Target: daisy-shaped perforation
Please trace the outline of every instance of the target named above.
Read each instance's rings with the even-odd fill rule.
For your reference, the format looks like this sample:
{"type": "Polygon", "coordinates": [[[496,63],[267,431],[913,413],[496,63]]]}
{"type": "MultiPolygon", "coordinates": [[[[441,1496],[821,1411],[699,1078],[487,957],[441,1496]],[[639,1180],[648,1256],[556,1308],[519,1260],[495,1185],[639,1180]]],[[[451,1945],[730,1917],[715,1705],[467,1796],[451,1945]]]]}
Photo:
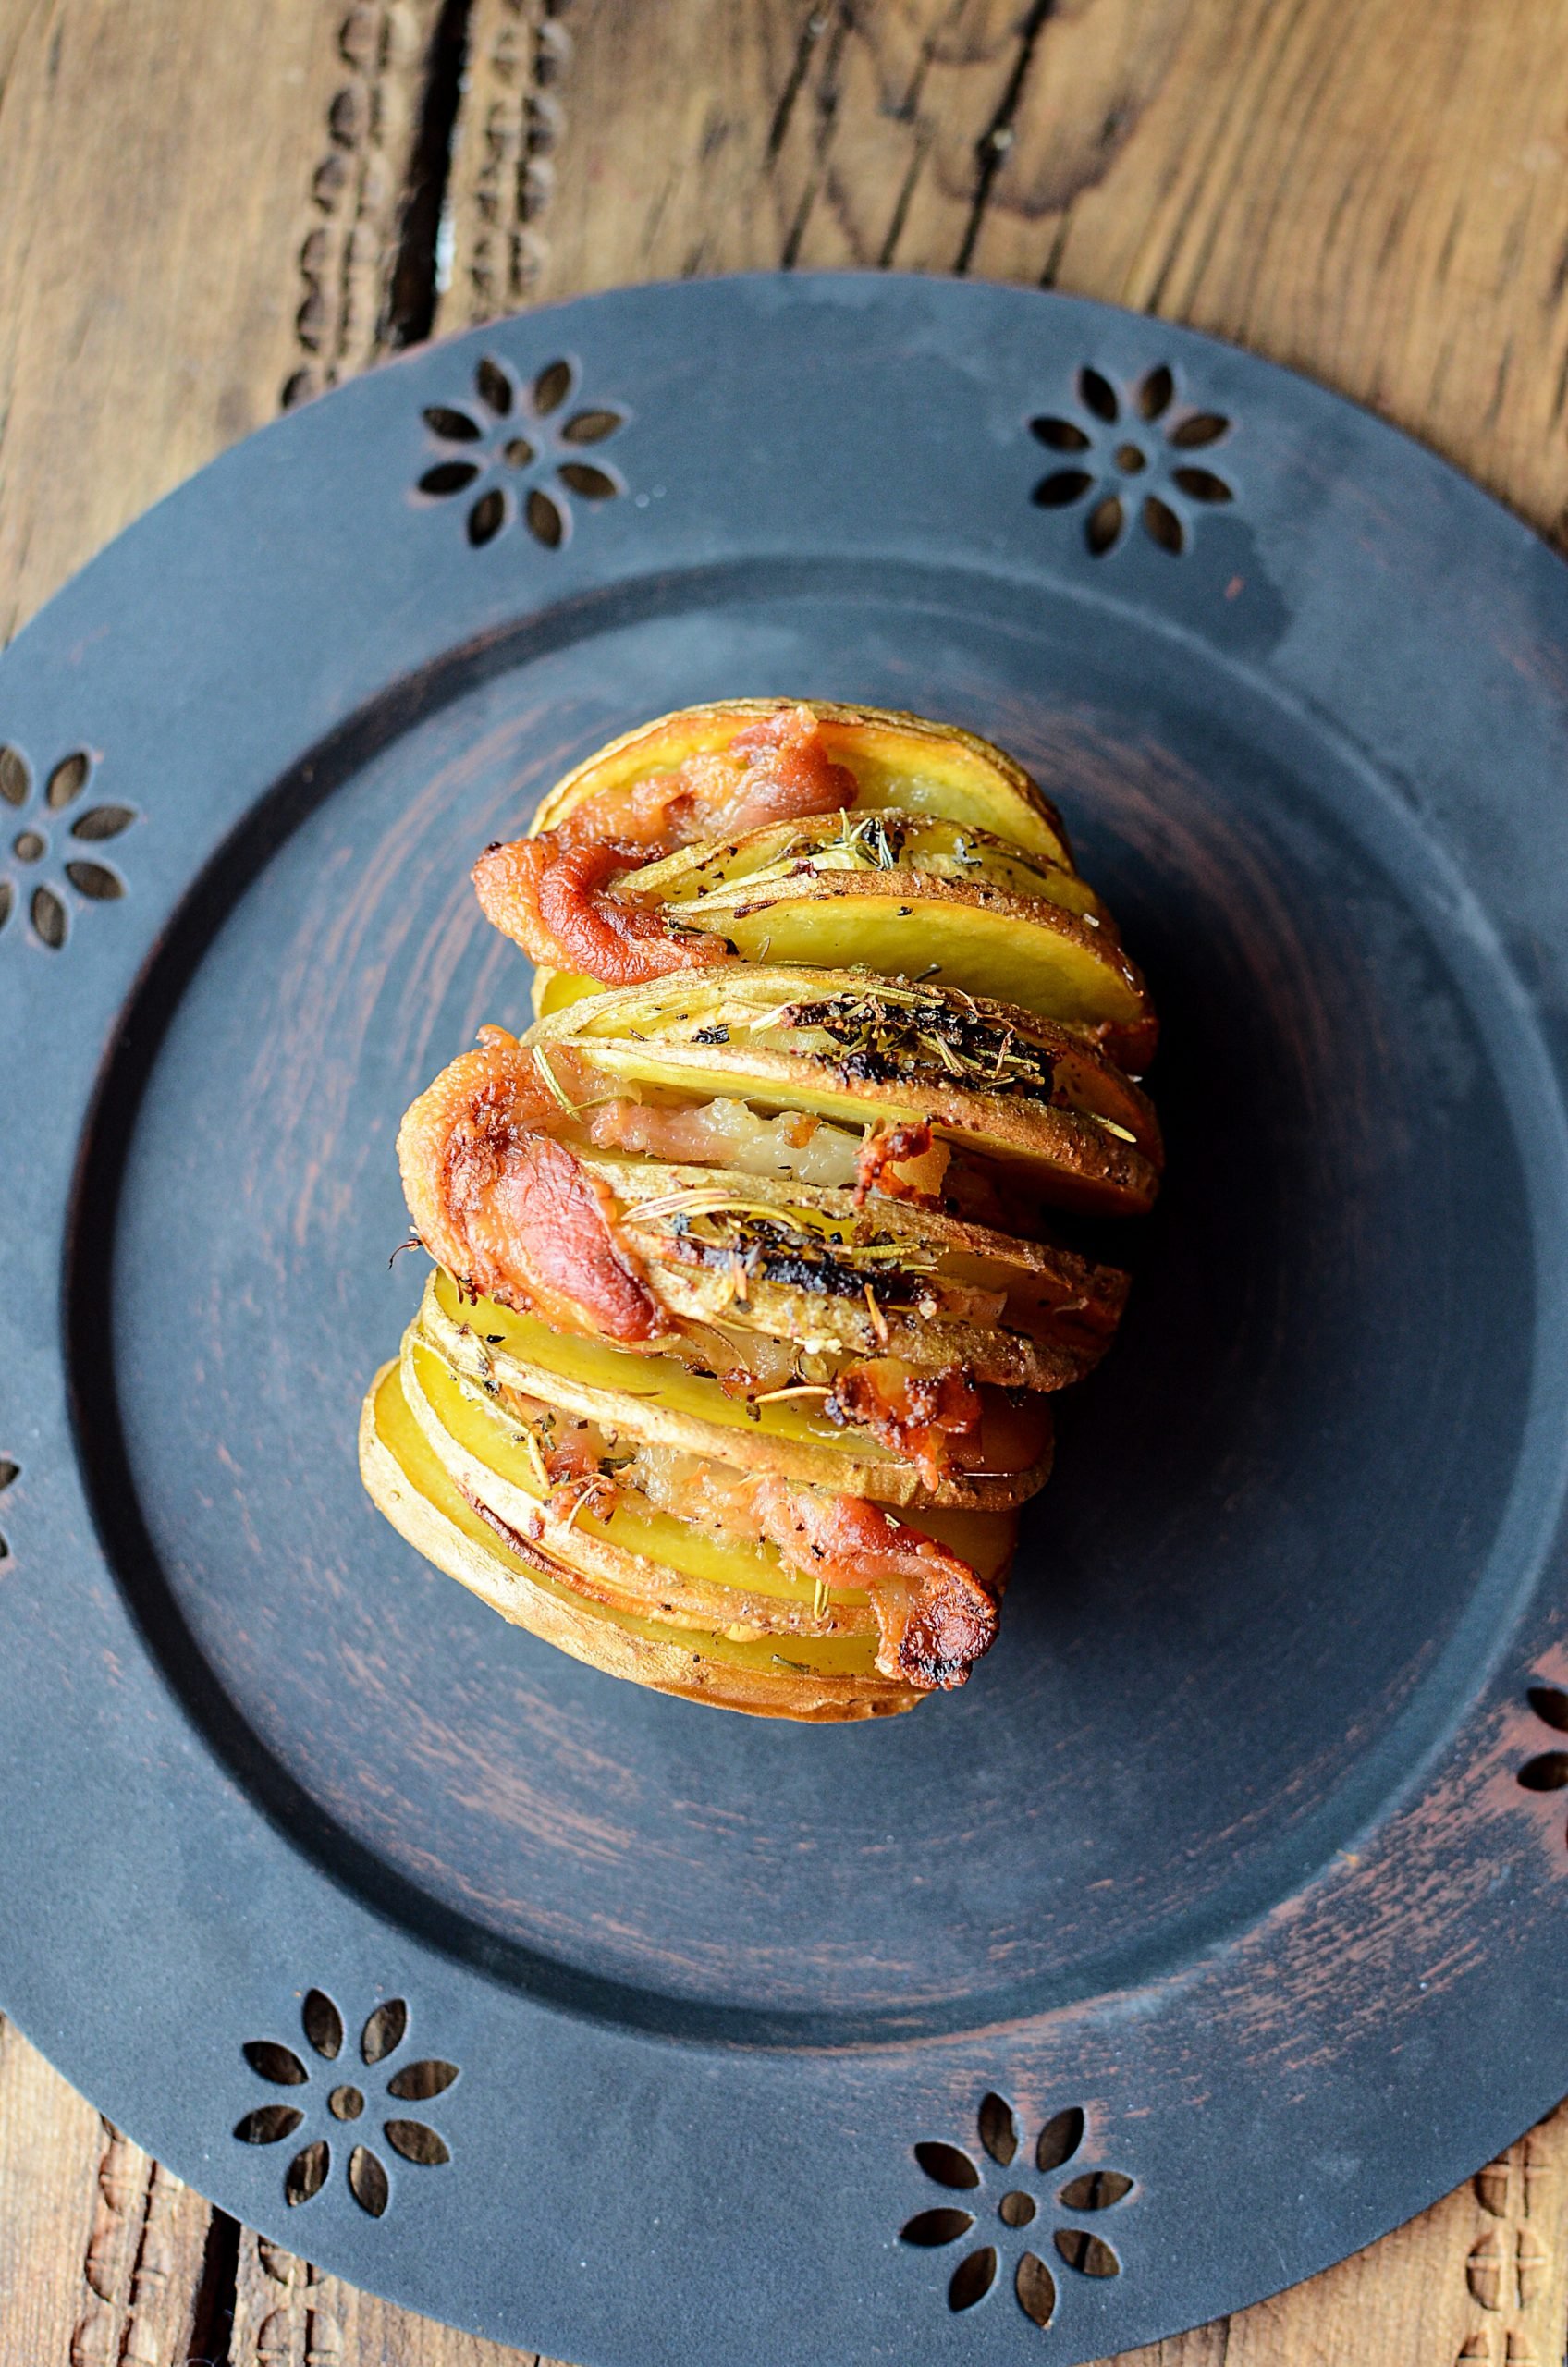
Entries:
{"type": "MultiPolygon", "coordinates": [[[[1090,2169],[1072,2177],[1052,2197],[1041,2197],[1037,2183],[1073,2163],[1084,2144],[1087,2119],[1081,2106],[1065,2107],[1046,2120],[1034,2147],[1033,2172],[1018,2167],[1021,2128],[1011,2106],[993,2091],[983,2099],[976,2116],[980,2152],[1009,2175],[993,2208],[1002,2231],[1017,2231],[1034,2224],[1042,2205],[1082,2217],[1120,2204],[1133,2189],[1133,2179],[1116,2170],[1090,2169]]],[[[900,2229],[901,2240],[919,2248],[937,2248],[958,2242],[977,2228],[987,2182],[983,2166],[968,2150],[941,2140],[917,2143],[913,2156],[925,2175],[950,2194],[974,2198],[967,2208],[954,2202],[919,2212],[900,2229]]],[[[1007,2239],[1004,2233],[962,2255],[949,2279],[949,2309],[961,2312],[982,2301],[995,2286],[1007,2239]]],[[[1119,2275],[1122,2263],[1110,2243],[1096,2232],[1064,2224],[1052,2228],[1050,2240],[1061,2263],[1080,2275],[1100,2277],[1119,2275]]],[[[1023,2250],[1013,2267],[1012,2287],[1023,2312],[1043,2331],[1054,2322],[1059,2298],[1055,2275],[1036,2250],[1023,2250]]]]}
{"type": "MultiPolygon", "coordinates": [[[[376,2106],[364,2083],[324,2075],[311,2095],[297,2102],[263,2104],[247,2113],[235,2127],[233,2136],[248,2144],[271,2145],[305,2131],[306,2140],[290,2158],[284,2179],[285,2200],[291,2207],[307,2202],[322,2190],[331,2172],[332,2132],[311,2136],[306,2125],[316,2103],[338,2128],[350,2127],[376,2106]]],[[[362,2065],[379,2075],[403,2043],[410,2017],[406,2001],[393,1998],[374,2008],[363,2026],[358,2048],[362,2065]]],[[[302,2000],[301,2023],[307,2045],[321,2065],[334,2065],[343,2053],[346,2034],[342,2014],[325,1992],[312,1988],[302,2000]]],[[[386,2099],[402,2103],[425,2101],[444,2092],[459,2076],[458,2067],[441,2058],[424,2058],[387,2071],[382,2093],[386,2099]]],[[[380,2120],[381,2133],[393,2152],[420,2166],[442,2166],[452,2158],[445,2140],[424,2121],[396,2115],[380,2120]]],[[[266,2039],[248,2042],[241,2051],[251,2070],[274,2086],[295,2091],[312,2086],[312,2071],[293,2047],[266,2039]]],[[[355,2200],[371,2216],[380,2217],[387,2208],[391,2190],[387,2171],[373,2147],[361,2140],[349,2147],[346,2179],[355,2200]]]]}
{"type": "MultiPolygon", "coordinates": [[[[1568,1741],[1562,1741],[1555,1748],[1537,1752],[1518,1768],[1516,1780],[1522,1787],[1536,1792],[1555,1792],[1568,1787],[1568,1741]]],[[[1560,1737],[1568,1737],[1568,1693],[1554,1686],[1538,1685],[1528,1687],[1527,1699],[1536,1716],[1560,1737]]]]}
{"type": "Polygon", "coordinates": [[[549,362],[524,386],[503,361],[485,355],[475,367],[472,402],[430,405],[423,412],[425,424],[446,451],[419,475],[417,492],[435,500],[470,495],[465,525],[470,544],[483,548],[520,518],[537,543],[547,549],[558,549],[570,535],[574,497],[592,505],[619,496],[627,489],[617,472],[583,454],[609,440],[625,423],[626,412],[611,405],[577,403],[577,368],[565,357],[549,362]]]}
{"type": "Polygon", "coordinates": [[[1235,498],[1232,485],[1212,467],[1185,457],[1220,443],[1231,433],[1231,419],[1217,411],[1177,406],[1174,373],[1162,363],[1150,369],[1131,387],[1120,387],[1090,364],[1079,370],[1076,384],[1078,416],[1042,413],[1029,422],[1034,436],[1058,458],[1058,464],[1035,484],[1032,499],[1044,509],[1075,509],[1084,501],[1084,538],[1091,556],[1106,557],[1125,540],[1133,516],[1155,546],[1175,557],[1188,548],[1195,508],[1227,504],[1235,498]]]}
{"type": "Polygon", "coordinates": [[[118,836],[139,817],[131,806],[110,803],[80,803],[96,766],[93,756],[80,748],[61,757],[48,772],[41,794],[35,793],[35,770],[19,747],[0,744],[0,827],[14,814],[18,825],[0,845],[0,930],[25,910],[32,938],[49,950],[60,950],[69,935],[72,905],[63,891],[66,883],[88,902],[112,901],[125,895],[124,880],[107,861],[88,852],[118,836]],[[55,857],[60,871],[53,879],[44,868],[55,857]]]}

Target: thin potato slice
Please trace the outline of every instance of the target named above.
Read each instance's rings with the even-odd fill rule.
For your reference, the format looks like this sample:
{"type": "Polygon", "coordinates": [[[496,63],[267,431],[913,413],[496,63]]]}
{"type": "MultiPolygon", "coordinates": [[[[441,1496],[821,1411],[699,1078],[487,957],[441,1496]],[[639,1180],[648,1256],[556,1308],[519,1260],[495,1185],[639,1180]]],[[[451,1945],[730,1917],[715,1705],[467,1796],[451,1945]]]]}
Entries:
{"type": "Polygon", "coordinates": [[[991,743],[960,728],[903,713],[828,702],[765,698],[725,701],[673,713],[623,734],[570,773],[545,797],[533,826],[534,831],[554,829],[602,791],[616,791],[646,776],[675,770],[688,756],[725,749],[739,731],[787,708],[806,705],[816,719],[827,755],[852,771],[857,781],[856,813],[898,808],[937,816],[986,830],[1071,870],[1072,855],[1060,817],[1021,766],[991,743]]]}
{"type": "Polygon", "coordinates": [[[784,1565],[776,1547],[719,1536],[663,1513],[623,1488],[614,1510],[603,1517],[569,1489],[553,1490],[543,1475],[537,1419],[503,1406],[446,1360],[424,1335],[412,1326],[403,1346],[400,1377],[404,1399],[428,1446],[467,1502],[480,1502],[560,1564],[567,1582],[592,1599],[665,1626],[752,1641],[766,1634],[876,1634],[865,1594],[833,1596],[830,1617],[814,1616],[815,1587],[784,1565]]]}
{"type": "Polygon", "coordinates": [[[941,816],[890,809],[870,812],[845,812],[765,824],[726,842],[690,846],[637,870],[625,884],[641,901],[684,906],[702,901],[741,901],[806,867],[815,875],[839,874],[863,878],[888,874],[910,875],[953,884],[979,883],[1023,899],[1046,901],[1115,935],[1114,922],[1094,890],[1079,875],[1039,852],[1033,854],[985,829],[963,826],[941,816]]]}
{"type": "MultiPolygon", "coordinates": [[[[400,1380],[406,1403],[432,1452],[468,1502],[483,1504],[557,1562],[572,1586],[589,1598],[662,1625],[743,1642],[766,1636],[875,1636],[877,1624],[864,1587],[820,1584],[815,1570],[803,1574],[765,1539],[730,1534],[717,1525],[657,1508],[639,1484],[640,1461],[625,1436],[605,1433],[613,1475],[585,1490],[582,1482],[549,1483],[544,1466],[552,1440],[574,1427],[550,1413],[503,1406],[461,1375],[411,1326],[401,1355],[400,1380]]],[[[999,1594],[1017,1527],[1012,1514],[916,1515],[901,1526],[946,1543],[999,1594]]],[[[738,1469],[671,1456],[665,1491],[741,1478],[738,1469]]]]}
{"type": "Polygon", "coordinates": [[[439,1269],[430,1279],[417,1320],[422,1332],[459,1373],[500,1394],[509,1390],[637,1438],[900,1508],[937,1505],[1001,1512],[1024,1502],[1046,1483],[1052,1455],[1049,1410],[1038,1396],[1015,1404],[1000,1391],[984,1391],[981,1470],[951,1472],[933,1490],[912,1463],[895,1455],[860,1430],[828,1421],[819,1411],[826,1390],[790,1391],[771,1403],[748,1404],[667,1355],[641,1355],[600,1341],[555,1332],[540,1321],[483,1298],[466,1306],[456,1284],[439,1269]]]}
{"type": "MultiPolygon", "coordinates": [[[[1110,917],[1081,879],[1041,858],[1029,859],[986,831],[964,831],[947,820],[890,813],[830,816],[764,828],[725,846],[689,849],[628,876],[617,892],[628,902],[662,911],[681,928],[718,937],[746,961],[866,969],[892,978],[929,977],[971,994],[999,998],[1089,1032],[1121,1066],[1138,1073],[1158,1047],[1158,1024],[1141,975],[1121,949],[1110,917]]],[[[550,1008],[573,1000],[563,982],[550,1008]]]]}
{"type": "Polygon", "coordinates": [[[929,979],[976,996],[1011,1000],[1042,1016],[1081,1028],[1131,1075],[1144,1072],[1157,1049],[1158,1027],[1141,975],[1115,943],[1096,938],[1084,922],[1036,900],[1029,902],[980,884],[941,882],[912,874],[888,873],[870,881],[838,874],[777,882],[732,903],[711,899],[670,908],[682,926],[723,938],[737,955],[750,962],[827,967],[860,966],[890,980],[929,979]]]}
{"type": "Polygon", "coordinates": [[[724,1170],[588,1152],[582,1161],[611,1195],[621,1230],[659,1302],[677,1318],[787,1341],[830,1373],[851,1357],[894,1356],[925,1372],[962,1363],[981,1381],[1052,1391],[1084,1376],[1109,1345],[1126,1298],[1127,1277],[1052,1245],[1028,1243],[915,1205],[876,1196],[857,1209],[851,1193],[724,1170]]]}
{"type": "Polygon", "coordinates": [[[769,1643],[673,1642],[654,1625],[580,1600],[566,1585],[557,1564],[520,1535],[508,1539],[459,1493],[426,1443],[403,1398],[398,1365],[383,1367],[363,1403],[360,1438],[361,1473],[372,1500],[411,1547],[506,1618],[597,1670],[663,1691],[746,1712],[816,1723],[851,1721],[901,1712],[916,1706],[925,1696],[875,1671],[873,1638],[792,1639],[786,1654],[769,1643]]]}
{"type": "Polygon", "coordinates": [[[925,986],[904,986],[842,970],[808,973],[739,963],[594,996],[536,1022],[524,1040],[547,1062],[551,1045],[573,1045],[610,1076],[700,1097],[724,1096],[865,1126],[922,1121],[965,1153],[1023,1173],[1033,1191],[1059,1205],[1101,1214],[1144,1213],[1155,1198],[1163,1151],[1151,1103],[1115,1064],[1075,1033],[1019,1007],[925,986]]]}

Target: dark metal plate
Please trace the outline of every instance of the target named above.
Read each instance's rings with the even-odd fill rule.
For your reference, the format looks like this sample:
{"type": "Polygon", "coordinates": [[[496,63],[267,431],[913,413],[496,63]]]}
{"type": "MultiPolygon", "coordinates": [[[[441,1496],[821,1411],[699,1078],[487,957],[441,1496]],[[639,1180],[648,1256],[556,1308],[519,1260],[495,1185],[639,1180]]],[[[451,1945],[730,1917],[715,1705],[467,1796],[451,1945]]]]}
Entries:
{"type": "Polygon", "coordinates": [[[1315,2270],[1426,2204],[1552,2103],[1568,2079],[1562,1697],[1568,1657],[1562,1516],[1567,1451],[1568,577],[1530,534],[1420,448],[1302,381],[1154,321],[995,287],[844,276],[631,290],[498,325],[357,382],[238,448],[125,535],[0,660],[6,1267],[0,1321],[0,1995],[36,2041],[113,2116],[218,2202],[353,2279],[443,2317],[601,2367],[724,2362],[965,2356],[1081,2360],[1175,2330],[1315,2270]],[[360,1496],[352,1448],[358,1395],[413,1304],[390,1143],[404,1100],[484,1021],[525,1013],[525,971],[473,906],[467,866],[578,755],[642,716],[709,695],[784,690],[915,706],[998,737],[1057,794],[1158,993],[1170,1170],[1123,1343],[1064,1415],[1058,1477],[1034,1514],[1000,1646],[966,1691],[886,1728],[775,1730],[617,1686],[508,1629],[405,1550],[360,1496]],[[969,2214],[950,2244],[900,2241],[926,2210],[969,2214]]]}

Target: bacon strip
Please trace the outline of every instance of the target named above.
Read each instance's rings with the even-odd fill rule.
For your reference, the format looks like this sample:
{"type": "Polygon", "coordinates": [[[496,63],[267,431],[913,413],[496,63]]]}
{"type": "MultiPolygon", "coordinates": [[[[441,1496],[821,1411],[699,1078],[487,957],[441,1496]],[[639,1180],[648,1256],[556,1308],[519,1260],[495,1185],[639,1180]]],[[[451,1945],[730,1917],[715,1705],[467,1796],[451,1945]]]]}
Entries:
{"type": "Polygon", "coordinates": [[[839,1376],[824,1408],[829,1417],[860,1426],[888,1450],[914,1464],[926,1486],[937,1488],[951,1469],[977,1468],[981,1461],[981,1398],[972,1377],[963,1367],[953,1364],[932,1375],[916,1375],[896,1359],[876,1359],[847,1367],[839,1376]]]}
{"type": "Polygon", "coordinates": [[[859,785],[851,769],[828,758],[818,722],[808,706],[800,705],[778,713],[741,730],[729,743],[728,757],[742,756],[748,765],[745,778],[717,818],[716,835],[727,837],[784,820],[795,820],[841,810],[854,803],[859,785]]]}
{"type": "Polygon", "coordinates": [[[676,769],[590,796],[552,831],[488,848],[473,868],[474,886],[486,917],[540,963],[620,987],[725,960],[729,950],[723,938],[678,930],[663,914],[618,895],[616,887],[638,867],[699,840],[729,837],[771,823],[833,812],[852,803],[859,788],[852,771],[827,757],[816,719],[807,706],[786,709],[738,732],[724,750],[697,752],[676,769]]]}
{"type": "Polygon", "coordinates": [[[778,820],[792,820],[840,810],[855,802],[859,785],[851,768],[828,759],[818,722],[809,707],[798,705],[743,728],[721,749],[697,751],[671,771],[651,775],[591,794],[562,819],[558,834],[574,845],[612,838],[642,851],[643,861],[651,861],[703,840],[728,837],[778,820]]]}
{"type": "Polygon", "coordinates": [[[607,1190],[548,1129],[562,1114],[528,1053],[500,1030],[490,1030],[484,1048],[453,1062],[410,1107],[398,1132],[398,1153],[410,1210],[423,1244],[438,1263],[473,1292],[537,1314],[569,1331],[635,1344],[663,1337],[670,1328],[635,1258],[613,1230],[614,1203],[607,1190]]]}
{"type": "Polygon", "coordinates": [[[932,1148],[932,1130],[927,1121],[919,1120],[890,1125],[877,1123],[865,1134],[857,1162],[853,1206],[860,1208],[874,1190],[894,1198],[919,1197],[893,1171],[901,1163],[923,1156],[932,1148]]]}
{"type": "Polygon", "coordinates": [[[608,885],[638,862],[638,850],[617,840],[572,844],[560,833],[547,833],[487,848],[471,875],[485,917],[541,964],[617,987],[644,983],[679,970],[706,967],[726,958],[729,947],[722,938],[676,930],[661,912],[619,899],[608,885]]]}
{"type": "Polygon", "coordinates": [[[898,1521],[878,1505],[849,1496],[829,1497],[773,1478],[756,1481],[752,1500],[761,1531],[789,1561],[835,1585],[867,1592],[878,1624],[878,1671],[925,1689],[951,1689],[966,1682],[972,1665],[993,1643],[998,1628],[998,1602],[974,1570],[947,1547],[898,1521]]]}

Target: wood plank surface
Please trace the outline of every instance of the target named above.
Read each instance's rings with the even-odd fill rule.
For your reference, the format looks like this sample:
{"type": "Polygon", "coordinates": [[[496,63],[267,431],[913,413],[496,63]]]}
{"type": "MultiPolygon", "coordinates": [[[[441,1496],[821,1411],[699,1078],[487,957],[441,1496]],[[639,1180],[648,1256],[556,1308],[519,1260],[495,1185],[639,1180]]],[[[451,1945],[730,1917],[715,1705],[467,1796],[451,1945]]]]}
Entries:
{"type": "MultiPolygon", "coordinates": [[[[146,505],[248,429],[416,337],[620,280],[781,264],[964,270],[1088,293],[1194,324],[1310,372],[1434,444],[1560,543],[1568,544],[1568,15],[1550,0],[0,0],[0,639],[146,505]]],[[[353,2290],[233,2225],[103,2123],[13,2030],[0,2024],[0,2366],[500,2367],[523,2356],[435,2326],[353,2290]]],[[[1127,2360],[1147,2367],[1559,2367],[1568,2327],[1568,2110],[1415,2223],[1304,2288],[1127,2360]]]]}

